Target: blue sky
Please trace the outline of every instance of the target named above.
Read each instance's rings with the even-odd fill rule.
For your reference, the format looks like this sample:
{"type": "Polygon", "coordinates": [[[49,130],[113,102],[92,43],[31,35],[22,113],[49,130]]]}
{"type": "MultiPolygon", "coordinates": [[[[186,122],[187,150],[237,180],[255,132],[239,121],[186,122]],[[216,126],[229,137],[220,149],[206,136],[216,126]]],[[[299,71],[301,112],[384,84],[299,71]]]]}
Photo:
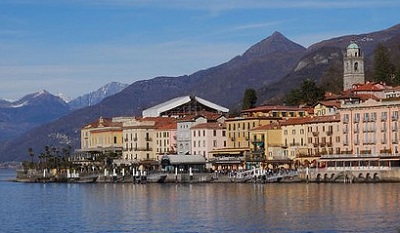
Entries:
{"type": "Polygon", "coordinates": [[[400,0],[366,0],[362,1],[342,0],[322,1],[280,0],[274,1],[248,0],[93,0],[0,0],[0,98],[17,100],[26,94],[45,89],[54,94],[61,92],[70,97],[75,97],[95,90],[107,83],[114,81],[131,84],[136,81],[161,76],[176,76],[189,74],[221,64],[244,52],[251,46],[278,31],[291,40],[306,47],[319,41],[345,35],[366,33],[385,29],[400,23],[400,0]]]}

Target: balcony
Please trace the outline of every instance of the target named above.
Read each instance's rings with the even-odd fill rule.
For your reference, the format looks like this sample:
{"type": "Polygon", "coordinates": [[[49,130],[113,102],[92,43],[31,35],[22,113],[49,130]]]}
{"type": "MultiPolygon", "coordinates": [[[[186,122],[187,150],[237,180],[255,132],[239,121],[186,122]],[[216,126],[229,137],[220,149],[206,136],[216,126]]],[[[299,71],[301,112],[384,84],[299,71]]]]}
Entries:
{"type": "Polygon", "coordinates": [[[312,132],[313,136],[318,136],[319,134],[319,132],[312,132]]]}
{"type": "Polygon", "coordinates": [[[326,131],[327,136],[330,136],[334,133],[330,130],[328,131],[326,131]]]}
{"type": "Polygon", "coordinates": [[[145,147],[139,147],[135,148],[135,151],[152,151],[152,148],[148,147],[149,148],[145,147]]]}
{"type": "Polygon", "coordinates": [[[146,137],[145,140],[148,141],[152,141],[152,138],[150,137],[146,137]]]}

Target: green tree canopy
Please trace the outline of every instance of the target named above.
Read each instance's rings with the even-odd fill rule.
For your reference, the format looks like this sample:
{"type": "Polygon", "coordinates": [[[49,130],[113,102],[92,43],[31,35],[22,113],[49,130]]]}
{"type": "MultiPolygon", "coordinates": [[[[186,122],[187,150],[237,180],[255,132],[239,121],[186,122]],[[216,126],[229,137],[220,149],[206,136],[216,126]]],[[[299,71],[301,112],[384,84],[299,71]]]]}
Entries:
{"type": "Polygon", "coordinates": [[[256,104],[257,100],[257,95],[255,90],[253,89],[246,89],[244,94],[242,106],[242,110],[251,109],[249,108],[254,108],[256,104]]]}
{"type": "Polygon", "coordinates": [[[388,49],[382,44],[378,44],[375,50],[374,59],[374,80],[377,82],[383,82],[389,85],[397,84],[392,81],[392,79],[395,69],[394,65],[391,62],[391,57],[388,49]]]}
{"type": "Polygon", "coordinates": [[[306,105],[311,106],[315,104],[319,101],[324,99],[324,93],[325,93],[323,89],[318,87],[314,81],[310,79],[305,79],[307,80],[304,80],[300,87],[301,88],[293,89],[286,96],[285,100],[285,104],[290,105],[302,105],[302,104],[306,105]]]}

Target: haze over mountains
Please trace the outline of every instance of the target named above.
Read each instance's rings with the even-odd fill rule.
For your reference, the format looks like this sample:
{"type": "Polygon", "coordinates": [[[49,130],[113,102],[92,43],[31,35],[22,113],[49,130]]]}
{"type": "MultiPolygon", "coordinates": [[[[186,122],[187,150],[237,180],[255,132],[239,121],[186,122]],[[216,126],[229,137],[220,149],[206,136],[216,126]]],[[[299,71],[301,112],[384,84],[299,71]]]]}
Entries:
{"type": "Polygon", "coordinates": [[[105,98],[118,92],[125,88],[128,85],[115,82],[112,82],[91,93],[81,96],[73,100],[63,99],[64,96],[54,95],[44,90],[35,93],[29,94],[16,101],[0,100],[0,143],[6,140],[11,140],[19,136],[23,133],[40,125],[50,122],[70,113],[71,111],[93,105],[98,103],[105,98]]]}
{"type": "Polygon", "coordinates": [[[0,161],[20,161],[28,158],[28,148],[33,148],[36,153],[42,152],[45,146],[63,147],[70,145],[75,149],[80,147],[80,128],[86,124],[100,117],[125,116],[140,116],[142,110],[178,96],[189,95],[195,95],[231,109],[240,109],[240,105],[245,89],[252,88],[257,89],[258,104],[267,103],[280,103],[284,95],[308,78],[314,79],[319,84],[340,88],[343,69],[342,64],[344,51],[351,40],[356,40],[364,53],[367,78],[372,71],[373,52],[377,44],[382,43],[390,50],[397,51],[400,44],[400,24],[388,29],[377,32],[359,35],[350,35],[334,38],[314,44],[307,49],[289,40],[277,31],[270,36],[251,47],[241,55],[237,56],[226,63],[188,75],[176,77],[157,77],[150,80],[137,81],[116,94],[108,97],[97,104],[73,111],[54,121],[36,128],[11,141],[0,144],[0,161]]]}

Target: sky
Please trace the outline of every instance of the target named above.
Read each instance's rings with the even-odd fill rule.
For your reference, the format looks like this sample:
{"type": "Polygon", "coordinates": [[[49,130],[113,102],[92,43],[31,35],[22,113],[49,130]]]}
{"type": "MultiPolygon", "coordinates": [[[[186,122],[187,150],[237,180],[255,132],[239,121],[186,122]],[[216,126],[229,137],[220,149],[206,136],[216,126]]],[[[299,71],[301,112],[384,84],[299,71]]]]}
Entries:
{"type": "Polygon", "coordinates": [[[307,47],[317,42],[339,36],[366,33],[382,30],[400,23],[400,0],[277,0],[273,1],[269,0],[0,0],[0,99],[16,100],[28,94],[46,90],[54,94],[62,93],[72,98],[94,91],[106,84],[114,81],[128,84],[160,76],[172,76],[189,75],[197,71],[219,65],[243,53],[249,48],[277,31],[296,43],[307,47]]]}

